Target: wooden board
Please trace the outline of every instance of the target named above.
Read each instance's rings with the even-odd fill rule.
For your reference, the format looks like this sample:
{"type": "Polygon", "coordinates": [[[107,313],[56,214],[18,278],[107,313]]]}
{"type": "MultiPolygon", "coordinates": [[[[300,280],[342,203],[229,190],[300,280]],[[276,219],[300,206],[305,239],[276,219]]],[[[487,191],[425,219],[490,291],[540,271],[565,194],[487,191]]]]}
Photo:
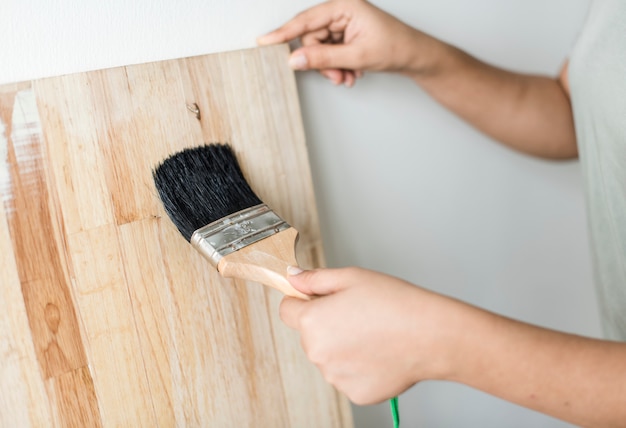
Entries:
{"type": "Polygon", "coordinates": [[[277,316],[281,294],[258,284],[223,279],[181,236],[164,213],[150,174],[156,164],[176,151],[208,142],[228,142],[234,147],[248,181],[261,198],[300,232],[298,259],[305,268],[324,264],[320,235],[294,77],[286,65],[288,49],[285,45],[125,67],[0,86],[0,427],[56,426],[61,427],[149,427],[166,426],[257,427],[349,427],[352,423],[348,401],[328,385],[303,355],[297,334],[285,327],[277,316]],[[195,104],[200,109],[200,119],[186,107],[195,104]]]}

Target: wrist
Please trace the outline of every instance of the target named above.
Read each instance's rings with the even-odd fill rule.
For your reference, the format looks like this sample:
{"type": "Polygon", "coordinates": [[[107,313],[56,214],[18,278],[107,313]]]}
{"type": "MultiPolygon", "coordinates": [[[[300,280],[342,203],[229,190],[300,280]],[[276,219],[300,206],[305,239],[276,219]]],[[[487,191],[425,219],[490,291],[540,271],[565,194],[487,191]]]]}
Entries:
{"type": "Polygon", "coordinates": [[[424,355],[424,349],[428,350],[429,359],[425,361],[417,362],[415,372],[418,377],[417,381],[425,379],[455,381],[459,381],[475,359],[475,354],[482,337],[485,323],[484,315],[488,313],[458,300],[431,292],[427,292],[431,295],[425,300],[423,295],[417,298],[421,300],[417,305],[417,310],[413,311],[413,319],[417,328],[413,329],[415,333],[415,343],[419,349],[414,350],[414,355],[424,355]],[[422,324],[426,316],[430,320],[427,325],[422,324]]]}
{"type": "Polygon", "coordinates": [[[415,34],[412,40],[409,58],[407,64],[404,74],[419,83],[431,78],[436,77],[455,67],[462,53],[460,50],[444,42],[415,29],[415,34]]]}

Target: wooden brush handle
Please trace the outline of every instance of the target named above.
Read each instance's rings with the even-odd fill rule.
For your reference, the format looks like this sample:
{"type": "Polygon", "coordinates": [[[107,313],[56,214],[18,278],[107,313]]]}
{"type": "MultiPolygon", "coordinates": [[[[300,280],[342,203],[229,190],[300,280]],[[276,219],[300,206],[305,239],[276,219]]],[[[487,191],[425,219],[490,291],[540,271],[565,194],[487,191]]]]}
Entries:
{"type": "Polygon", "coordinates": [[[306,300],[310,300],[311,296],[302,293],[292,287],[287,279],[287,266],[297,266],[295,254],[295,246],[297,241],[298,231],[291,227],[287,229],[225,256],[219,262],[217,268],[222,276],[237,278],[258,282],[274,288],[289,296],[306,300]]]}

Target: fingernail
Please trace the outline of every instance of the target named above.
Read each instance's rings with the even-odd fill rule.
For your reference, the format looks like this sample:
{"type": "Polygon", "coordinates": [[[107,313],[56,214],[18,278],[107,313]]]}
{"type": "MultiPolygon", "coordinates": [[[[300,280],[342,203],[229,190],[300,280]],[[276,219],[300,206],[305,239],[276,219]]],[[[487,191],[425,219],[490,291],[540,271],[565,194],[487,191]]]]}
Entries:
{"type": "Polygon", "coordinates": [[[257,38],[256,41],[258,45],[266,45],[271,43],[271,38],[269,34],[267,34],[257,38]]]}
{"type": "Polygon", "coordinates": [[[289,266],[288,265],[287,270],[288,275],[293,276],[297,275],[303,272],[304,271],[300,268],[296,266],[289,266]]]}
{"type": "Polygon", "coordinates": [[[298,54],[291,56],[288,63],[291,68],[295,70],[302,70],[306,68],[308,62],[306,56],[302,54],[298,54]]]}

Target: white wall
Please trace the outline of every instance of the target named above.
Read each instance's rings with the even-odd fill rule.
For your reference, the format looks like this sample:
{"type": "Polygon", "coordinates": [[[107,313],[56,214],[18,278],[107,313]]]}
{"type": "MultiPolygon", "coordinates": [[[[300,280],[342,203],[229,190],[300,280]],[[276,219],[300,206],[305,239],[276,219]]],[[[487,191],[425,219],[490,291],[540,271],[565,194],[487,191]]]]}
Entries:
{"type": "MultiPolygon", "coordinates": [[[[580,170],[577,162],[549,163],[510,152],[477,133],[431,101],[420,89],[401,77],[369,74],[352,89],[336,88],[312,72],[297,76],[327,256],[330,266],[359,265],[384,271],[503,314],[549,327],[598,337],[600,329],[591,281],[580,170]]],[[[0,83],[74,72],[254,46],[255,38],[316,1],[190,0],[182,2],[146,0],[84,1],[48,2],[44,0],[16,0],[0,5],[0,40],[4,41],[0,61],[0,83]]],[[[406,21],[470,51],[478,57],[505,67],[533,72],[556,73],[571,47],[582,23],[589,0],[454,0],[418,1],[375,2],[406,21]]],[[[401,396],[403,427],[561,427],[567,425],[459,385],[426,381],[401,396]]],[[[357,428],[391,426],[388,406],[383,405],[354,409],[357,428]]]]}

